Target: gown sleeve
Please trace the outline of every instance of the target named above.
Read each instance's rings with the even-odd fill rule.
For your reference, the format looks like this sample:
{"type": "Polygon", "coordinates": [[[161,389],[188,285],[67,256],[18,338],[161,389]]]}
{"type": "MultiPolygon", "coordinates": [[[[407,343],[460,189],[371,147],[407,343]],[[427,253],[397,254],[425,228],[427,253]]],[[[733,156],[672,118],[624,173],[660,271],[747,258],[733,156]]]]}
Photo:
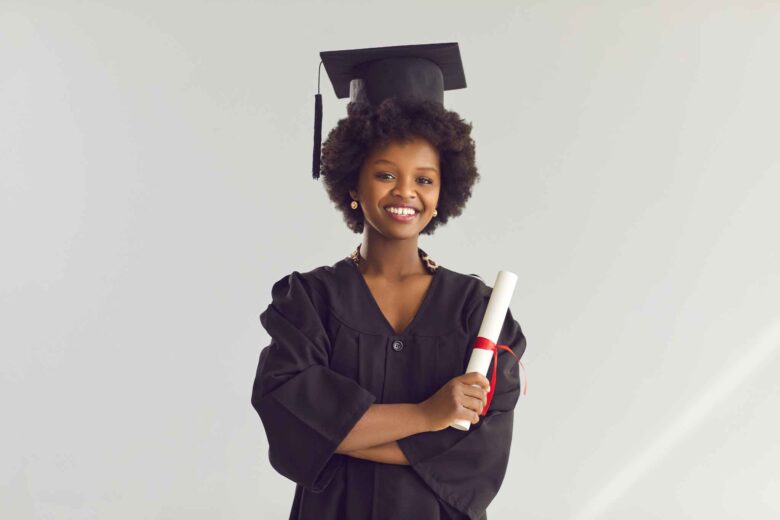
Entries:
{"type": "MultiPolygon", "coordinates": [[[[437,495],[442,500],[472,520],[483,518],[487,507],[497,494],[503,481],[508,463],[513,429],[513,412],[521,390],[518,364],[516,359],[503,349],[499,349],[495,389],[491,404],[485,416],[480,415],[480,421],[465,432],[451,427],[439,431],[418,433],[398,440],[399,446],[406,456],[410,465],[437,495]]],[[[508,345],[519,359],[526,349],[526,338],[509,309],[496,344],[508,345]]],[[[476,337],[489,301],[486,297],[468,316],[469,338],[473,342],[476,337]]],[[[462,367],[465,371],[471,352],[469,347],[462,367]]],[[[493,368],[492,362],[487,375],[488,381],[493,368]]]]}
{"type": "Polygon", "coordinates": [[[329,369],[331,344],[315,302],[317,296],[300,273],[295,271],[276,282],[272,289],[272,301],[260,315],[261,323],[271,337],[270,344],[261,351],[251,397],[251,404],[258,414],[265,430],[269,448],[269,461],[277,472],[313,492],[322,492],[345,462],[345,456],[334,451],[375,400],[375,396],[362,387],[357,382],[329,369]]]}

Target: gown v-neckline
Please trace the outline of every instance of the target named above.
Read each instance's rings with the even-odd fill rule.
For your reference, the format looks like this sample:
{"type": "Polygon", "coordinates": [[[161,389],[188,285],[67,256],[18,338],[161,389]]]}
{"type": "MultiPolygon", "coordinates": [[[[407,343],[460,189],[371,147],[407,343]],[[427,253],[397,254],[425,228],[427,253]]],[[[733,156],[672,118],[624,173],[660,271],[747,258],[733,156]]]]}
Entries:
{"type": "Polygon", "coordinates": [[[350,260],[349,262],[360,281],[366,295],[371,302],[376,312],[384,323],[386,328],[390,331],[393,336],[405,336],[415,324],[420,316],[426,308],[429,301],[442,271],[441,266],[432,273],[433,278],[427,289],[420,305],[412,319],[403,330],[397,332],[385,315],[378,303],[366,281],[364,276],[355,263],[350,260]]]}

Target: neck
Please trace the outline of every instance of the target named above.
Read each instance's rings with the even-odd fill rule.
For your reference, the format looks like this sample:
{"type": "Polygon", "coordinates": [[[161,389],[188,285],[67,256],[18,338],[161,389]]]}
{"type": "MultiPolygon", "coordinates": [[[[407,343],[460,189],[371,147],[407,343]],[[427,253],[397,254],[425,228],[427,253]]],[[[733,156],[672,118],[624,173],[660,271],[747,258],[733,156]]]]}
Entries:
{"type": "Polygon", "coordinates": [[[366,226],[360,247],[360,264],[363,274],[399,281],[409,275],[428,274],[419,256],[418,249],[418,235],[407,239],[390,239],[370,230],[370,226],[366,226]]]}

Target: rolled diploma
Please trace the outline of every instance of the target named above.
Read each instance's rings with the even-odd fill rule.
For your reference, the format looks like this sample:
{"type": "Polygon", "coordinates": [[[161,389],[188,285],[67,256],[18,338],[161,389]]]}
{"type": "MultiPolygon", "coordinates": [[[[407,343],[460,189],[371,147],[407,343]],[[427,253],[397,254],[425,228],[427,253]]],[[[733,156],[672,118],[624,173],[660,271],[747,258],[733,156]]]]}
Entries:
{"type": "MultiPolygon", "coordinates": [[[[479,331],[477,335],[488,339],[497,345],[499,337],[515,288],[518,276],[510,271],[500,270],[497,275],[487,307],[479,331]]],[[[465,373],[476,372],[486,375],[493,360],[493,352],[485,349],[473,348],[465,373]]],[[[470,421],[465,419],[458,419],[449,426],[464,431],[468,431],[470,427],[470,421]]],[[[471,386],[480,387],[476,384],[471,386]]]]}

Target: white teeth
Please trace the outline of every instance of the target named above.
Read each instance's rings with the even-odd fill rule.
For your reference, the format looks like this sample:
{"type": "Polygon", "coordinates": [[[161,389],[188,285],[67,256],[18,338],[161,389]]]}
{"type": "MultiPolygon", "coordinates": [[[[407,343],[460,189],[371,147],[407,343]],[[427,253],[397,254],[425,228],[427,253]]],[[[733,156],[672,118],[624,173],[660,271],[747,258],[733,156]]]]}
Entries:
{"type": "Polygon", "coordinates": [[[413,215],[417,212],[414,209],[410,208],[401,208],[390,207],[386,208],[387,211],[395,214],[404,215],[413,215]]]}

